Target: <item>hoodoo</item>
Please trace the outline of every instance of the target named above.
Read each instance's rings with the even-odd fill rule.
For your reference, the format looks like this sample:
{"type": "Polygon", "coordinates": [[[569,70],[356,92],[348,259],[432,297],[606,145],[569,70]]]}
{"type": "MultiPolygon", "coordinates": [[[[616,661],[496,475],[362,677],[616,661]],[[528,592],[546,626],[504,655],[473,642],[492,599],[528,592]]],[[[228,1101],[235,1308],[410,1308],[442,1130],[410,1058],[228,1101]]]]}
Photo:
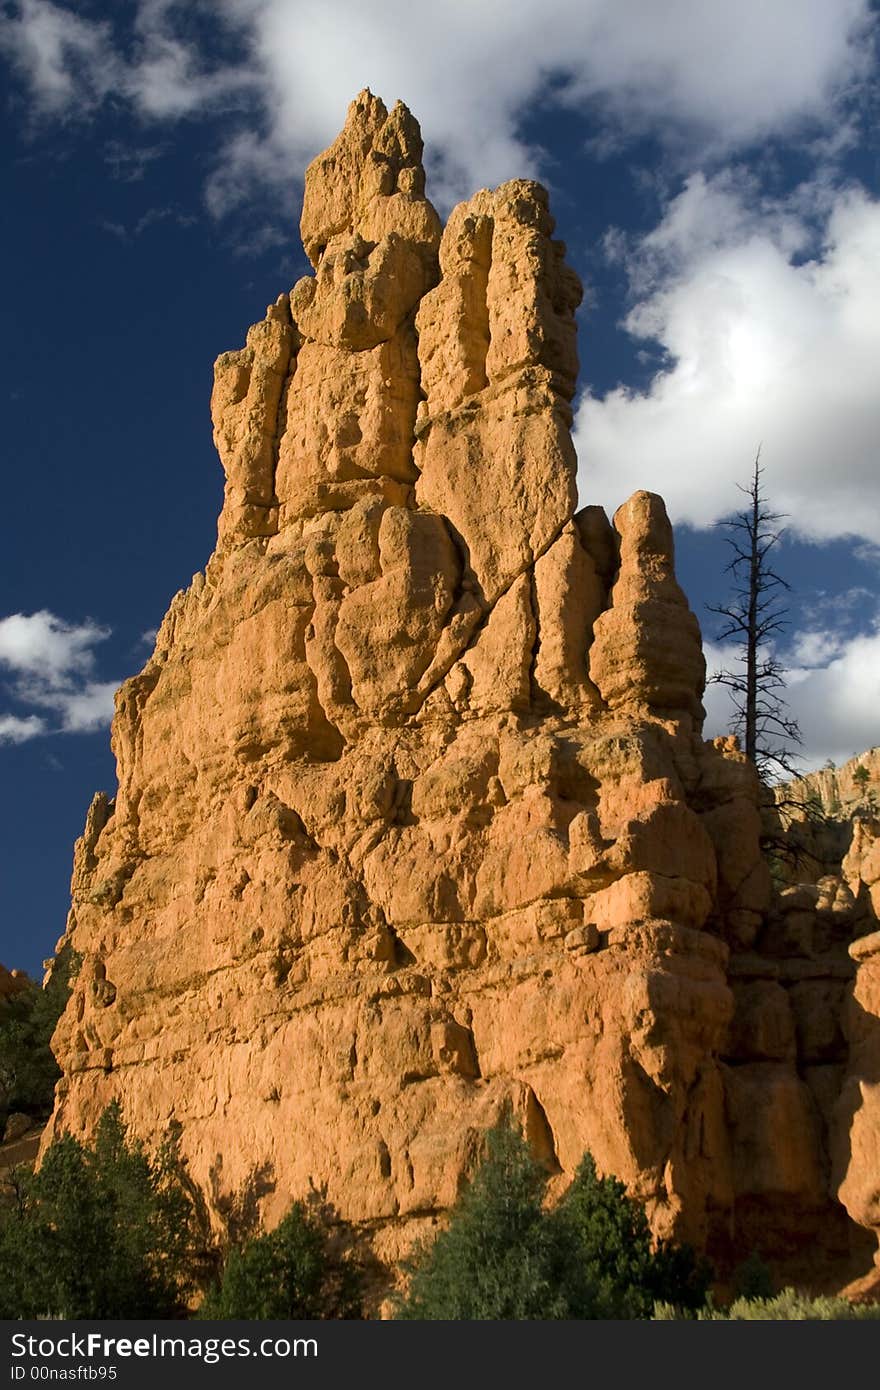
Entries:
{"type": "Polygon", "coordinates": [[[755,1249],[791,1276],[838,1285],[870,1268],[880,1226],[880,937],[872,903],[853,882],[790,890],[775,902],[759,842],[758,781],[733,740],[702,741],[703,660],[698,625],[674,576],[672,532],[660,497],[643,490],[608,518],[596,505],[577,509],[570,405],[577,373],[574,313],[582,295],[538,183],[515,180],[456,207],[444,228],[425,194],[420,129],[408,110],[363,93],[351,105],[342,134],[306,171],[301,236],[315,271],[277,299],[240,349],[218,358],[211,409],[227,484],[215,554],[171,604],[146,667],[119,690],[112,735],[119,791],[95,797],[76,850],[67,936],[83,962],[54,1043],[64,1074],[50,1131],[89,1132],[111,1099],[146,1140],[179,1125],[182,1151],[219,1224],[234,1195],[250,1184],[268,1226],[312,1184],[392,1262],[452,1204],[486,1130],[509,1102],[561,1191],[586,1149],[646,1204],[655,1233],[692,1240],[725,1267],[755,1249]]]}

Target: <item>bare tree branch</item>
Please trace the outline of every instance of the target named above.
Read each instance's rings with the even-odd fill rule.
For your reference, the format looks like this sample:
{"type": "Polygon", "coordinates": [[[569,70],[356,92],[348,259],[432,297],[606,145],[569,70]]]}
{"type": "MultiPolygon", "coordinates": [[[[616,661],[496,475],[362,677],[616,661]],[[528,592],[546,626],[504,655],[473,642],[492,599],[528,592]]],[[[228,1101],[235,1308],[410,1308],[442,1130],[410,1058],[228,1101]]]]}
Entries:
{"type": "Polygon", "coordinates": [[[733,707],[732,730],[740,735],[745,752],[755,764],[764,781],[781,772],[794,773],[794,749],[802,743],[798,722],[788,713],[782,693],[786,686],[786,670],[776,656],[766,650],[768,641],[789,626],[788,611],[782,604],[782,593],[790,590],[790,584],[771,566],[768,557],[785,535],[785,528],[777,527],[785,515],[771,511],[763,493],[759,446],[749,486],[736,485],[749,502],[741,512],[719,524],[729,532],[724,538],[732,553],[724,572],[732,575],[732,595],[726,604],[706,605],[709,611],[725,621],[715,640],[722,642],[732,638],[739,649],[737,659],[742,669],[717,671],[709,680],[726,687],[731,694],[733,707]]]}

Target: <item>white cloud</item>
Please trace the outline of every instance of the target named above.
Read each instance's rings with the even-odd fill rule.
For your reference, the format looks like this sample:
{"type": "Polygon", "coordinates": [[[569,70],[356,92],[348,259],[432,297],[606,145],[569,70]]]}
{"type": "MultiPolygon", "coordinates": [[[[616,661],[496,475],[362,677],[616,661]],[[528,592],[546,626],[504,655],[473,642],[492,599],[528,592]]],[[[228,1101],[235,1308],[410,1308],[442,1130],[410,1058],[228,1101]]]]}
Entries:
{"type": "Polygon", "coordinates": [[[42,705],[53,709],[61,716],[61,732],[91,732],[109,725],[113,715],[115,694],[120,682],[95,682],[89,681],[80,689],[61,692],[46,692],[41,694],[38,701],[42,705]]]}
{"type": "MultiPolygon", "coordinates": [[[[286,197],[292,203],[291,169],[274,140],[249,130],[239,132],[225,143],[221,157],[206,181],[204,192],[208,212],[218,219],[253,198],[261,187],[272,186],[279,198],[286,197]]],[[[306,157],[302,155],[295,166],[298,173],[306,157]]]]}
{"type": "Polygon", "coordinates": [[[69,7],[44,0],[20,0],[16,14],[3,20],[0,37],[27,77],[37,103],[54,111],[88,109],[110,92],[150,119],[172,120],[230,102],[250,101],[250,117],[222,153],[217,170],[225,192],[213,198],[222,208],[254,175],[275,182],[296,177],[304,163],[336,134],[350,99],[367,84],[389,102],[401,97],[424,124],[434,179],[430,192],[440,202],[536,169],[541,155],[526,144],[519,130],[527,107],[537,96],[597,115],[614,141],[649,128],[669,145],[717,154],[814,123],[816,139],[842,129],[838,103],[862,81],[872,59],[870,0],[742,0],[735,6],[692,0],[504,0],[377,0],[366,6],[359,0],[212,0],[139,0],[128,52],[109,48],[108,26],[77,18],[69,7]],[[191,22],[194,14],[236,45],[237,61],[208,61],[191,22]]]}
{"type": "Polygon", "coordinates": [[[880,570],[880,546],[868,543],[857,545],[854,549],[854,556],[863,563],[874,567],[880,570]]]}
{"type": "Polygon", "coordinates": [[[80,18],[71,9],[43,0],[19,0],[16,15],[0,17],[0,48],[6,51],[26,78],[38,109],[47,113],[66,114],[75,109],[77,114],[84,114],[99,104],[119,84],[122,68],[112,46],[112,30],[109,24],[80,18]]]}
{"type": "Polygon", "coordinates": [[[95,680],[95,646],[110,636],[109,630],[92,622],[70,624],[45,609],[30,615],[17,613],[0,620],[0,669],[8,672],[10,693],[18,704],[52,712],[55,716],[53,730],[41,715],[31,714],[23,717],[9,714],[0,715],[0,742],[20,742],[47,732],[88,732],[109,724],[113,711],[113,696],[118,683],[95,680]]]}
{"type": "MultiPolygon", "coordinates": [[[[792,667],[789,676],[789,699],[801,726],[807,756],[805,760],[810,767],[821,766],[829,757],[838,763],[880,742],[880,618],[871,632],[854,637],[841,644],[833,658],[816,666],[792,667]]],[[[828,635],[829,648],[833,649],[834,633],[828,635]]]]}
{"type": "Polygon", "coordinates": [[[538,96],[594,114],[621,139],[648,128],[671,144],[717,152],[738,147],[771,133],[789,133],[806,119],[828,125],[839,99],[867,71],[870,44],[863,41],[870,11],[866,0],[745,0],[737,6],[710,6],[698,0],[526,0],[448,0],[442,7],[430,0],[382,0],[367,7],[359,0],[318,4],[311,0],[221,0],[222,12],[245,26],[264,107],[264,131],[248,130],[227,145],[219,166],[227,188],[247,185],[248,176],[289,178],[338,132],[349,100],[366,85],[390,102],[401,97],[418,116],[426,136],[431,195],[442,207],[482,186],[540,172],[540,151],[526,144],[519,130],[527,108],[538,96]]]}
{"type": "Polygon", "coordinates": [[[191,0],[139,0],[135,22],[136,42],[132,59],[123,71],[120,81],[120,92],[129,99],[141,115],[151,118],[172,120],[234,101],[257,83],[258,73],[243,64],[220,63],[212,70],[206,67],[202,50],[198,42],[175,31],[176,21],[189,19],[194,7],[191,0]]]}
{"type": "Polygon", "coordinates": [[[0,745],[5,743],[16,744],[25,742],[45,732],[45,721],[39,717],[34,715],[23,717],[11,715],[0,715],[0,745]]]}
{"type": "MultiPolygon", "coordinates": [[[[804,631],[795,635],[787,652],[781,653],[788,666],[786,690],[782,692],[787,710],[798,722],[803,740],[802,748],[795,752],[795,760],[805,771],[820,767],[830,758],[838,764],[880,741],[880,612],[875,612],[870,630],[842,640],[834,629],[804,631]]],[[[727,731],[731,714],[728,691],[721,685],[709,684],[704,701],[707,714],[705,737],[712,737],[727,731]]],[[[736,657],[736,649],[703,642],[709,673],[732,667],[736,657]]]]}
{"type": "Polygon", "coordinates": [[[0,665],[22,676],[35,677],[50,687],[57,687],[73,676],[81,676],[94,667],[94,646],[109,636],[109,630],[91,622],[78,625],[68,623],[44,609],[30,615],[18,613],[0,620],[0,665]]]}
{"type": "MultiPolygon", "coordinates": [[[[856,0],[742,0],[736,5],[707,3],[703,0],[606,0],[588,5],[572,1],[557,37],[563,69],[570,39],[574,39],[575,74],[568,96],[574,100],[605,96],[623,124],[648,127],[660,120],[682,129],[695,128],[717,148],[733,148],[788,129],[805,117],[823,118],[834,95],[863,74],[868,52],[857,43],[867,26],[869,7],[856,0]]],[[[546,22],[553,5],[529,4],[536,23],[546,22]]]]}
{"type": "Polygon", "coordinates": [[[100,219],[97,224],[101,229],[123,241],[139,237],[147,230],[159,224],[170,222],[174,225],[185,229],[193,226],[197,220],[195,216],[181,213],[178,209],[167,206],[150,208],[139,218],[129,226],[106,219],[100,219]]]}
{"type": "Polygon", "coordinates": [[[660,225],[629,252],[637,299],[625,323],[632,335],[662,347],[667,361],[642,393],[621,386],[601,399],[585,397],[576,426],[582,500],[615,506],[639,486],[662,492],[674,521],[704,527],[740,507],[734,483],[748,481],[756,448],[761,444],[766,495],[775,510],[789,514],[790,528],[814,541],[850,535],[880,543],[880,478],[877,453],[880,436],[880,394],[877,390],[877,306],[880,301],[880,204],[858,188],[832,192],[822,183],[801,188],[786,205],[760,200],[748,180],[729,171],[711,179],[695,174],[668,207],[660,225]],[[803,212],[808,203],[819,219],[818,245],[815,221],[803,212]]]}
{"type": "Polygon", "coordinates": [[[840,656],[846,648],[846,642],[839,633],[833,631],[811,630],[796,634],[790,658],[799,669],[806,670],[827,665],[832,660],[840,656]]]}
{"type": "Polygon", "coordinates": [[[220,64],[213,70],[206,70],[198,44],[174,34],[174,25],[186,7],[171,0],[139,0],[131,40],[131,57],[122,53],[112,23],[79,17],[71,7],[51,0],[17,0],[13,14],[0,15],[0,44],[28,82],[38,113],[80,117],[90,115],[108,95],[128,101],[140,116],[157,119],[176,119],[235,100],[256,81],[256,73],[235,65],[220,64]]]}

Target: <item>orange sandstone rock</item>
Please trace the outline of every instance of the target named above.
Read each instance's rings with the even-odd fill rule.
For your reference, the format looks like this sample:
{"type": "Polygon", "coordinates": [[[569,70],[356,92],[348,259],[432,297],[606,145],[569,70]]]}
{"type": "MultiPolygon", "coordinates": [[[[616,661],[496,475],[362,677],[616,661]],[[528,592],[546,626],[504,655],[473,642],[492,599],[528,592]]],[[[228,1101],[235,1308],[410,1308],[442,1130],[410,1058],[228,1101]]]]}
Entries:
{"type": "MultiPolygon", "coordinates": [[[[316,1182],[347,1220],[364,1223],[379,1257],[393,1261],[453,1203],[484,1131],[510,1102],[561,1188],[587,1149],[646,1203],[657,1234],[685,1236],[729,1261],[753,1248],[755,1224],[778,1234],[795,1212],[792,1248],[821,1248],[844,1260],[853,1223],[877,1224],[866,1166],[876,1157],[877,1120],[866,1098],[854,1153],[846,1150],[829,1071],[846,1064],[843,1024],[812,1025],[817,1007],[841,1016],[853,966],[844,944],[794,963],[814,969],[784,979],[769,922],[770,881],[760,853],[757,782],[733,742],[701,740],[703,666],[699,630],[674,577],[672,534],[661,499],[640,491],[609,520],[593,505],[576,513],[570,403],[577,371],[574,312],[581,296],[538,184],[516,180],[454,209],[444,231],[424,192],[420,132],[410,113],[361,93],[339,138],[307,171],[301,236],[316,272],[271,306],[242,349],[219,358],[211,408],[227,485],[215,554],[169,609],[146,667],[119,690],[112,736],[120,783],[114,800],[96,796],[76,851],[67,941],[84,959],[54,1043],[63,1071],[51,1131],[88,1131],[111,1098],[146,1139],[178,1122],[183,1152],[219,1224],[233,1194],[258,1177],[266,1223],[316,1182]]],[[[850,1097],[871,1083],[875,1041],[850,1019],[850,1097]]],[[[877,1011],[866,974],[858,1008],[877,1011]]]]}

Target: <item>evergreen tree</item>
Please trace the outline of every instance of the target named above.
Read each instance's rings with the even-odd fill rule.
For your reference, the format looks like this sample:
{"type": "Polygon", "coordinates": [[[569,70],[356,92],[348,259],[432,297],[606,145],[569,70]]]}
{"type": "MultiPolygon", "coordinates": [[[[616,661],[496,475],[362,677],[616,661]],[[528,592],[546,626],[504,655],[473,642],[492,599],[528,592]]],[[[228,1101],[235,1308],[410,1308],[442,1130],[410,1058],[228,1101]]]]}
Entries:
{"type": "Polygon", "coordinates": [[[485,1159],[453,1210],[448,1227],[430,1244],[423,1245],[408,1266],[410,1278],[407,1296],[399,1301],[398,1318],[428,1320],[585,1319],[650,1317],[655,1300],[694,1310],[704,1303],[711,1271],[687,1247],[662,1244],[653,1249],[646,1215],[615,1177],[599,1179],[592,1156],[586,1154],[565,1196],[549,1211],[543,1204],[548,1177],[508,1116],[487,1137],[485,1159]]]}
{"type": "Polygon", "coordinates": [[[230,1252],[219,1281],[209,1293],[199,1311],[200,1319],[300,1319],[357,1318],[361,1316],[360,1272],[352,1256],[334,1250],[332,1234],[321,1214],[297,1201],[275,1229],[255,1237],[230,1252]]]}
{"type": "Polygon", "coordinates": [[[17,1172],[12,1179],[12,1207],[0,1215],[0,1318],[125,1318],[168,1317],[180,1315],[185,1306],[199,1244],[198,1214],[172,1141],[153,1158],[138,1141],[129,1141],[117,1105],[111,1105],[102,1115],[92,1144],[86,1144],[67,1134],[50,1145],[36,1174],[17,1172]]]}
{"type": "Polygon", "coordinates": [[[423,1246],[409,1265],[410,1280],[407,1298],[399,1305],[397,1317],[409,1320],[524,1320],[565,1317],[565,1294],[553,1287],[556,1252],[541,1206],[548,1177],[508,1118],[487,1134],[485,1159],[457,1203],[448,1228],[440,1232],[432,1244],[423,1246]]]}
{"type": "Polygon", "coordinates": [[[861,764],[854,770],[853,781],[858,791],[860,809],[874,817],[877,813],[877,799],[875,790],[870,786],[871,776],[869,768],[865,764],[861,764]]]}
{"type": "Polygon", "coordinates": [[[45,988],[28,979],[25,989],[0,1001],[0,1098],[4,1098],[0,1110],[17,1110],[35,1116],[47,1115],[52,1108],[55,1084],[61,1073],[51,1051],[50,1040],[69,997],[70,985],[78,964],[75,954],[68,948],[57,960],[45,988]]]}

